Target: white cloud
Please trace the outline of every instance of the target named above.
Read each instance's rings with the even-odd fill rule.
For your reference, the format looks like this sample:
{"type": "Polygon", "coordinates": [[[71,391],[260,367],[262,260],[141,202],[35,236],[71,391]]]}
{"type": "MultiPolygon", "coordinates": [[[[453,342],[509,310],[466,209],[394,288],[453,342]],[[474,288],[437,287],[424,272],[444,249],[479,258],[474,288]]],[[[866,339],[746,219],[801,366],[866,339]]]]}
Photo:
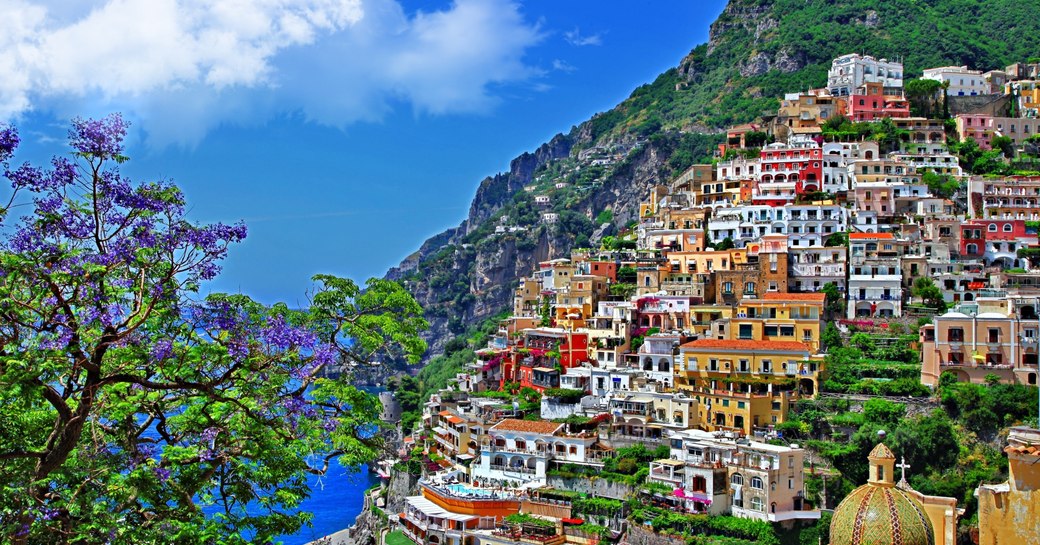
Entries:
{"type": "Polygon", "coordinates": [[[0,118],[12,118],[30,110],[53,110],[56,115],[103,113],[117,108],[146,125],[153,144],[195,143],[214,125],[225,122],[262,123],[276,115],[301,113],[314,122],[342,126],[361,120],[376,120],[400,103],[409,104],[418,113],[484,112],[496,103],[494,85],[531,79],[541,73],[523,62],[524,51],[542,39],[538,25],[527,22],[511,0],[458,0],[445,10],[406,15],[396,0],[104,0],[89,8],[72,8],[69,1],[0,0],[0,90],[0,118]]]}
{"type": "Polygon", "coordinates": [[[583,35],[578,27],[573,29],[573,30],[565,32],[564,35],[565,40],[572,45],[581,47],[582,46],[595,46],[602,45],[602,34],[583,35]]]}
{"type": "Polygon", "coordinates": [[[569,73],[575,71],[576,67],[565,61],[561,59],[554,59],[552,62],[552,66],[553,70],[565,72],[569,73]]]}

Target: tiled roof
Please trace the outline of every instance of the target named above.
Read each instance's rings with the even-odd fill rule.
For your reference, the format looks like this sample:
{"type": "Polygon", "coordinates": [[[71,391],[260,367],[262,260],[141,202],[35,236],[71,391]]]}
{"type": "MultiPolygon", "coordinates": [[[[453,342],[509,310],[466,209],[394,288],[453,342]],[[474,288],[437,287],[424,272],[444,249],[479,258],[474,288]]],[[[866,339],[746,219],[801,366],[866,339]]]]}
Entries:
{"type": "Polygon", "coordinates": [[[790,293],[766,292],[760,299],[767,300],[794,301],[805,301],[824,302],[826,298],[825,293],[790,293]]]}
{"type": "Polygon", "coordinates": [[[525,432],[543,434],[553,434],[564,425],[563,424],[545,421],[532,421],[513,419],[505,419],[491,427],[489,431],[508,431],[525,432]]]}
{"type": "Polygon", "coordinates": [[[850,233],[848,237],[852,240],[861,239],[892,239],[895,237],[890,233],[850,233]]]}
{"type": "Polygon", "coordinates": [[[439,416],[446,417],[450,416],[453,414],[449,411],[447,410],[443,410],[437,414],[439,414],[439,416]]]}
{"type": "Polygon", "coordinates": [[[1004,449],[1007,454],[1013,453],[1022,454],[1040,457],[1040,446],[1032,445],[1026,446],[1009,446],[1004,449]]]}
{"type": "Polygon", "coordinates": [[[787,341],[743,340],[707,339],[702,339],[683,344],[680,348],[711,349],[723,349],[757,351],[767,350],[772,351],[805,352],[810,352],[808,346],[801,342],[787,341]]]}

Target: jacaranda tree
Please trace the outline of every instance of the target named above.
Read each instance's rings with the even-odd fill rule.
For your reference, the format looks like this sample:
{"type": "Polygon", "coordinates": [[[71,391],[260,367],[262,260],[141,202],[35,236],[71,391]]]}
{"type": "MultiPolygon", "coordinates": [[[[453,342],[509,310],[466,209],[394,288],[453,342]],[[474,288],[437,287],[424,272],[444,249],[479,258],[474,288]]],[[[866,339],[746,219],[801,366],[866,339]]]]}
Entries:
{"type": "Polygon", "coordinates": [[[19,136],[13,127],[0,126],[0,164],[13,189],[0,216],[0,543],[266,543],[280,534],[297,532],[310,518],[297,507],[309,495],[308,476],[327,470],[331,458],[353,467],[371,460],[379,450],[373,424],[378,418],[378,401],[343,381],[321,378],[325,366],[365,363],[377,353],[394,352],[414,360],[426,349],[417,332],[426,327],[419,305],[396,283],[371,279],[363,289],[349,280],[319,275],[307,310],[263,306],[242,295],[199,295],[201,284],[217,276],[229,246],[246,237],[245,226],[188,222],[182,192],[169,182],[133,183],[119,173],[127,124],[117,114],[98,120],[74,120],[70,132],[71,157],[57,157],[45,168],[11,161],[19,136]]]}

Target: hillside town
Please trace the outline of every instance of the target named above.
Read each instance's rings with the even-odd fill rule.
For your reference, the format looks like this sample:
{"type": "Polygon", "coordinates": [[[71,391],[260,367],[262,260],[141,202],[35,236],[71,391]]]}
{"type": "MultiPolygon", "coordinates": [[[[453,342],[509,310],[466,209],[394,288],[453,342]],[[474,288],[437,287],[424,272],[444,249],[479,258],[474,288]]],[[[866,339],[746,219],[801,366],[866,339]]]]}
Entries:
{"type": "MultiPolygon", "coordinates": [[[[919,493],[907,480],[917,468],[888,446],[882,429],[866,461],[867,477],[840,502],[828,501],[827,482],[839,472],[793,434],[800,403],[832,399],[859,406],[876,399],[926,405],[941,383],[1037,385],[1040,332],[1040,135],[1040,64],[1018,64],[986,72],[956,65],[926,69],[921,79],[938,83],[924,101],[935,116],[915,118],[906,88],[902,62],[849,53],[833,60],[825,88],[787,93],[778,110],[757,123],[731,127],[711,164],[695,164],[667,184],[652,188],[629,227],[565,258],[545,261],[516,287],[512,310],[467,370],[424,403],[421,421],[383,472],[411,475],[414,493],[397,502],[383,488],[369,498],[405,536],[420,544],[678,544],[699,533],[745,542],[776,543],[773,530],[829,522],[830,543],[956,544],[965,499],[919,493]],[[860,365],[855,383],[844,389],[834,387],[835,351],[851,344],[913,354],[896,377],[884,365],[860,365]],[[971,175],[949,142],[976,142],[979,152],[999,151],[1016,174],[971,175]]],[[[1036,543],[1040,512],[1040,431],[1019,426],[1006,437],[1009,481],[977,486],[972,538],[976,544],[1036,543]]],[[[852,433],[836,430],[837,443],[852,433]]]]}

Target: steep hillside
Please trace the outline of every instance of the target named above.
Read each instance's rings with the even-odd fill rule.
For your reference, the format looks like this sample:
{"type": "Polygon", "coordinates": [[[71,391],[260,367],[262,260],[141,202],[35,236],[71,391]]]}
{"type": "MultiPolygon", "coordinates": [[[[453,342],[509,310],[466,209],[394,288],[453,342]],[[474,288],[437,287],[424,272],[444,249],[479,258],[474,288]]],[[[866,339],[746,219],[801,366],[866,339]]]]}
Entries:
{"type": "Polygon", "coordinates": [[[903,59],[908,77],[919,74],[923,68],[952,64],[992,69],[1040,55],[1040,0],[732,0],[710,29],[709,42],[693,49],[677,66],[635,90],[626,101],[512,161],[510,171],[483,179],[464,223],[432,238],[386,276],[403,281],[427,310],[432,327],[428,335],[432,355],[440,352],[449,338],[508,306],[518,279],[530,273],[539,261],[568,255],[572,247],[588,245],[628,223],[651,186],[663,182],[692,163],[709,157],[723,127],[752,120],[778,106],[778,97],[787,92],[823,86],[831,58],[851,52],[903,59]],[[541,220],[544,212],[557,212],[558,223],[547,224],[541,220]],[[549,204],[535,202],[536,196],[549,197],[549,204]]]}

